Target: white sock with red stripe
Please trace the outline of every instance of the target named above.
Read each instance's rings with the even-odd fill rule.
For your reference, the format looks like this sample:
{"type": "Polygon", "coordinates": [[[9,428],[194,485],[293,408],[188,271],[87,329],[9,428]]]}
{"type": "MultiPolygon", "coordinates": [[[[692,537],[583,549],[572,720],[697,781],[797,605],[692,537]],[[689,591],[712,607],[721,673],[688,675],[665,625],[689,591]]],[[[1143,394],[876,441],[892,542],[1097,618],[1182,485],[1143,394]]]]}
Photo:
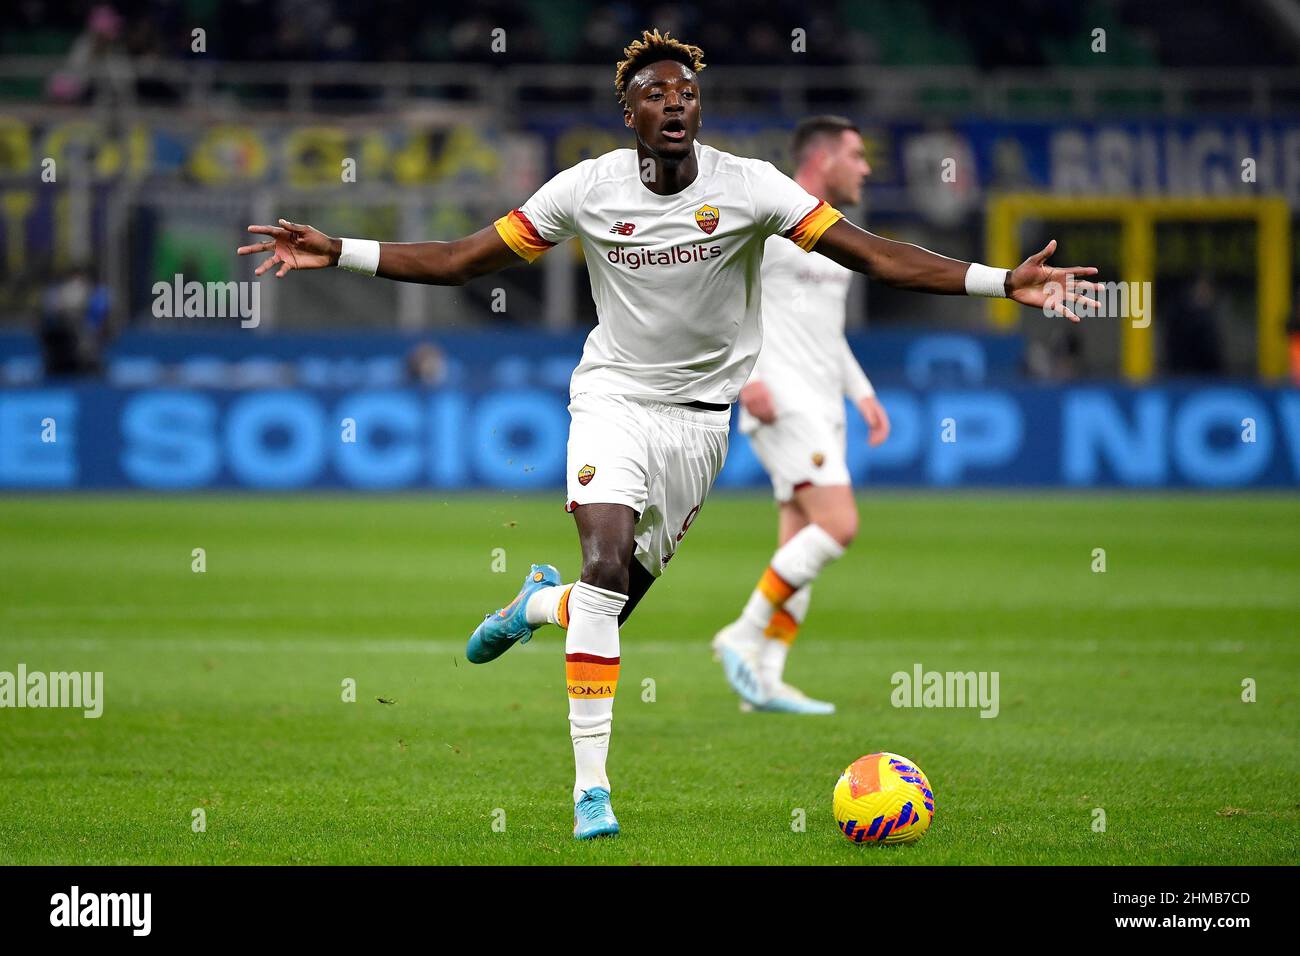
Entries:
{"type": "Polygon", "coordinates": [[[610,787],[605,767],[610,738],[614,697],[617,686],[620,662],[618,617],[627,601],[626,595],[579,582],[573,585],[567,601],[568,627],[566,639],[566,680],[570,706],[569,716],[575,760],[574,803],[591,787],[610,787]]]}

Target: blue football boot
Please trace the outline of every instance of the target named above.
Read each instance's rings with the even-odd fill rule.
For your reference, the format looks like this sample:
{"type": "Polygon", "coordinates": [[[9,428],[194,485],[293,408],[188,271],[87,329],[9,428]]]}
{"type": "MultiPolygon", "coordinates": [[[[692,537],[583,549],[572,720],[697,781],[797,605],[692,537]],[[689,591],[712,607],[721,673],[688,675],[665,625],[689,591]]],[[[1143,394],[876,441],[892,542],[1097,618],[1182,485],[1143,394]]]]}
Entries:
{"type": "Polygon", "coordinates": [[[591,839],[596,837],[617,835],[619,831],[619,824],[612,810],[609,791],[602,787],[593,787],[585,791],[575,805],[574,814],[574,839],[591,839]]]}
{"type": "Polygon", "coordinates": [[[549,564],[533,564],[518,594],[510,604],[494,613],[489,613],[471,636],[466,646],[466,659],[472,663],[484,663],[494,660],[516,643],[527,643],[538,626],[529,624],[526,617],[526,606],[530,595],[543,588],[557,586],[562,583],[558,570],[549,564]]]}
{"type": "Polygon", "coordinates": [[[769,686],[767,703],[755,709],[764,711],[808,715],[833,715],[836,709],[834,704],[809,697],[800,690],[781,681],[769,686]]]}

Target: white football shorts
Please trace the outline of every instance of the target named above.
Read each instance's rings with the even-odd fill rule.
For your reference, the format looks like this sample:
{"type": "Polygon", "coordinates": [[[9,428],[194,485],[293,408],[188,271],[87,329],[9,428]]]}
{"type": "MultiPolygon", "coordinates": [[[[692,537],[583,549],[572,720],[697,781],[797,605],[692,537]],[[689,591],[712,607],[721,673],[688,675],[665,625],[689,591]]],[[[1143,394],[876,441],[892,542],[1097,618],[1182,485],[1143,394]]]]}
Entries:
{"type": "Polygon", "coordinates": [[[741,417],[741,430],[748,436],[752,449],[771,479],[775,500],[783,503],[791,500],[797,488],[806,485],[823,486],[852,485],[846,459],[845,423],[842,416],[838,421],[812,412],[797,411],[779,414],[774,422],[765,425],[743,411],[741,417]]]}
{"type": "Polygon", "coordinates": [[[641,399],[595,393],[583,393],[573,397],[568,407],[571,417],[567,456],[567,511],[586,504],[607,503],[625,504],[637,513],[635,558],[654,576],[659,576],[693,523],[726,459],[731,412],[699,409],[641,399]]]}

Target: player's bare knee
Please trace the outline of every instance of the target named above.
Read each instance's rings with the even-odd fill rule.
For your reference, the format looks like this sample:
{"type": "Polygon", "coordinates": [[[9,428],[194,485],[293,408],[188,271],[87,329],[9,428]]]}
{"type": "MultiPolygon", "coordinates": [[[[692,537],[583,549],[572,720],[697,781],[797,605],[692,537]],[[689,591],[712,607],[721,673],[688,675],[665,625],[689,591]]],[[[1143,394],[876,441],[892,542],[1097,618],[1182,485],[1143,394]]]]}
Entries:
{"type": "Polygon", "coordinates": [[[629,588],[629,575],[626,563],[612,556],[596,555],[585,560],[581,574],[581,581],[592,586],[626,595],[629,588]]]}
{"type": "Polygon", "coordinates": [[[835,536],[837,541],[841,546],[846,547],[852,544],[858,532],[858,518],[855,512],[844,518],[835,536]]]}
{"type": "Polygon", "coordinates": [[[851,545],[858,531],[858,516],[855,509],[847,512],[820,520],[816,523],[839,544],[846,548],[851,545]]]}

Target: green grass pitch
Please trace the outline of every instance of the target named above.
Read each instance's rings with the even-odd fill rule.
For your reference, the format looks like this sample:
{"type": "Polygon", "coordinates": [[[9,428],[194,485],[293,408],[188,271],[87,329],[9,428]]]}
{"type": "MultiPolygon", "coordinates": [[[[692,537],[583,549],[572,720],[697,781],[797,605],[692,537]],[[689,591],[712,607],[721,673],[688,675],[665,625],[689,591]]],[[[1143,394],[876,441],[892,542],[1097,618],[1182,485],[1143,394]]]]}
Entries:
{"type": "Polygon", "coordinates": [[[1300,860],[1300,641],[1300,500],[1282,496],[997,494],[864,494],[860,540],[815,586],[810,618],[790,658],[789,680],[841,707],[831,719],[740,713],[707,642],[737,611],[774,546],[775,510],[766,498],[716,496],[708,502],[673,564],[625,628],[610,767],[622,836],[584,845],[571,840],[570,763],[561,632],[552,627],[491,665],[467,665],[463,641],[483,614],[511,599],[530,560],[555,562],[568,578],[578,570],[576,535],[556,496],[300,497],[11,497],[0,499],[0,669],[104,671],[106,709],[98,721],[69,710],[0,710],[0,863],[130,863],[1293,864],[1300,860]],[[857,756],[883,748],[910,756],[928,773],[938,799],[934,828],[916,845],[887,848],[849,845],[836,830],[829,806],[837,774],[857,756]],[[935,671],[999,671],[1001,707],[995,720],[968,709],[894,709],[890,676],[918,664],[935,671]],[[192,549],[206,549],[206,573],[191,571],[192,549]],[[1093,549],[1105,548],[1107,572],[1093,573],[1093,549]],[[503,548],[508,572],[493,573],[493,549],[503,548]],[[357,702],[342,701],[344,679],[356,680],[357,702]],[[1256,682],[1257,701],[1242,702],[1244,679],[1256,682]],[[205,810],[206,831],[192,831],[193,809],[205,810]],[[1105,832],[1094,832],[1094,809],[1105,810],[1105,832]]]}

